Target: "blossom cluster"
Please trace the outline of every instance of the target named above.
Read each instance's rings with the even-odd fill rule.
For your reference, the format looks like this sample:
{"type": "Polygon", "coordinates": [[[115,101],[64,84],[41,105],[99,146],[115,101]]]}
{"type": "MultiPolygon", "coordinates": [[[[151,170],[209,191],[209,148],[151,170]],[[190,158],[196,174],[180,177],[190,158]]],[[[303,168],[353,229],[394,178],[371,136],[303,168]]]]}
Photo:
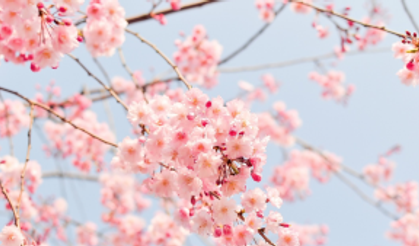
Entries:
{"type": "Polygon", "coordinates": [[[87,21],[86,25],[83,29],[83,34],[85,38],[87,48],[93,57],[104,56],[110,56],[114,54],[116,48],[122,45],[125,40],[125,36],[124,34],[127,23],[125,19],[125,9],[119,4],[118,0],[91,0],[87,9],[87,21]]]}
{"type": "Polygon", "coordinates": [[[284,164],[276,167],[271,178],[270,179],[274,186],[278,188],[283,199],[291,201],[295,200],[295,198],[303,198],[311,193],[309,188],[310,174],[321,183],[328,182],[332,173],[337,171],[340,169],[339,165],[342,161],[341,158],[331,153],[325,152],[324,155],[327,159],[314,152],[305,150],[304,151],[294,150],[290,154],[288,160],[286,160],[284,164]]]}
{"type": "MultiPolygon", "coordinates": [[[[269,23],[273,21],[275,17],[275,9],[274,9],[277,2],[281,2],[281,1],[275,0],[256,0],[255,3],[256,6],[259,11],[259,15],[262,20],[269,23]]],[[[311,12],[311,8],[303,4],[299,3],[290,3],[291,7],[291,8],[295,13],[299,13],[304,14],[311,12]]],[[[312,3],[312,0],[303,0],[303,2],[310,4],[312,3]]],[[[286,0],[282,1],[283,4],[286,4],[290,1],[286,0]]]]}
{"type": "MultiPolygon", "coordinates": [[[[74,156],[73,162],[74,166],[84,172],[89,172],[93,164],[96,168],[100,170],[104,163],[104,159],[105,155],[109,149],[109,146],[98,140],[78,130],[67,124],[58,123],[51,121],[47,121],[44,126],[44,129],[48,139],[50,142],[49,146],[44,146],[45,150],[50,154],[53,155],[57,154],[65,158],[70,156],[74,156]]],[[[115,137],[107,124],[98,122],[94,112],[87,110],[81,110],[77,108],[71,118],[73,123],[89,131],[90,132],[101,136],[109,141],[113,141],[115,137]]]]}
{"type": "Polygon", "coordinates": [[[41,2],[37,3],[17,0],[15,1],[1,1],[0,6],[2,13],[0,20],[1,25],[0,38],[0,54],[3,55],[5,60],[17,64],[22,64],[26,62],[31,62],[31,67],[32,71],[38,71],[46,67],[57,68],[63,54],[68,53],[75,49],[78,45],[80,38],[78,31],[71,19],[74,14],[79,8],[83,1],[77,0],[64,1],[58,0],[54,1],[55,8],[47,7],[41,2]]]}
{"type": "Polygon", "coordinates": [[[298,111],[294,110],[287,110],[285,103],[279,101],[274,103],[273,107],[275,111],[275,115],[270,114],[266,112],[258,115],[259,119],[258,123],[259,131],[259,136],[269,136],[276,143],[280,145],[285,147],[292,146],[295,142],[295,138],[290,134],[299,127],[302,123],[301,119],[299,118],[298,111]]]}
{"type": "MultiPolygon", "coordinates": [[[[208,236],[213,236],[217,242],[223,245],[241,245],[250,243],[254,235],[258,233],[262,225],[266,223],[266,231],[279,234],[279,241],[284,240],[290,245],[298,245],[298,234],[282,225],[283,219],[281,214],[272,210],[267,216],[263,215],[268,202],[279,208],[282,203],[279,191],[274,188],[264,191],[260,189],[246,190],[246,181],[250,178],[260,183],[262,177],[262,168],[266,160],[265,150],[269,137],[259,138],[258,120],[257,116],[249,112],[242,101],[235,100],[225,103],[220,96],[211,100],[198,89],[192,89],[174,100],[164,95],[156,95],[147,104],[145,101],[133,102],[129,105],[128,118],[134,126],[146,126],[148,134],[134,139],[127,137],[118,146],[117,154],[112,161],[112,169],[124,173],[141,173],[151,175],[142,182],[142,187],[146,192],[162,198],[173,199],[177,197],[178,201],[175,210],[176,218],[185,230],[208,236]],[[232,196],[241,194],[241,207],[236,202],[232,196]],[[245,224],[235,225],[234,221],[241,221],[245,224]]],[[[133,209],[132,201],[127,201],[124,197],[126,187],[131,187],[129,179],[120,178],[120,184],[114,183],[103,199],[105,206],[121,213],[133,209]],[[116,202],[113,197],[121,200],[116,202]]]]}
{"type": "MultiPolygon", "coordinates": [[[[397,74],[402,83],[406,85],[416,86],[419,82],[419,55],[418,48],[419,42],[417,38],[416,39],[417,34],[415,32],[413,37],[411,34],[412,41],[408,41],[404,40],[397,42],[393,44],[392,49],[394,53],[394,57],[402,60],[405,66],[397,72],[397,74]]],[[[407,33],[410,34],[410,32],[407,33]]]]}
{"type": "Polygon", "coordinates": [[[194,27],[192,35],[184,39],[184,41],[176,40],[175,43],[178,49],[174,54],[174,60],[181,72],[189,82],[204,86],[208,88],[215,86],[218,82],[218,76],[217,65],[220,60],[222,51],[222,46],[215,40],[209,41],[207,35],[205,28],[201,25],[198,25],[194,27]]]}
{"type": "MultiPolygon", "coordinates": [[[[277,92],[280,85],[280,82],[275,79],[271,74],[266,74],[261,77],[263,84],[257,87],[256,87],[249,83],[245,81],[239,81],[238,83],[239,87],[243,90],[245,95],[246,95],[245,100],[245,101],[249,106],[253,101],[257,100],[261,101],[265,101],[267,97],[266,92],[262,89],[266,89],[269,93],[273,93],[272,94],[277,92]]],[[[240,98],[243,95],[239,95],[240,98]]]]}
{"type": "Polygon", "coordinates": [[[314,81],[318,83],[323,89],[322,93],[322,97],[326,99],[332,99],[338,102],[346,102],[353,93],[356,87],[353,85],[344,86],[345,75],[343,72],[335,71],[329,71],[325,76],[316,72],[312,72],[309,74],[309,78],[314,81]]]}
{"type": "Polygon", "coordinates": [[[4,102],[0,101],[0,137],[10,137],[16,134],[25,127],[29,126],[29,118],[26,109],[24,105],[21,101],[17,100],[14,101],[6,99],[4,102]]]}
{"type": "Polygon", "coordinates": [[[414,211],[414,212],[406,214],[399,219],[395,221],[391,222],[391,230],[387,232],[387,236],[391,239],[398,241],[404,246],[413,246],[419,244],[419,210],[414,211]]]}

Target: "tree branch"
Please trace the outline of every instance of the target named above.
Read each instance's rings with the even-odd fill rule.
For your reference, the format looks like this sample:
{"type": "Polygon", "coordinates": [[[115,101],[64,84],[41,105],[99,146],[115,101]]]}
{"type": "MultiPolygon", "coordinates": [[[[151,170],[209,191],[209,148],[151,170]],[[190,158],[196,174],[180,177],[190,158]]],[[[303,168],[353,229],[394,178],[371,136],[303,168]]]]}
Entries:
{"type": "Polygon", "coordinates": [[[17,202],[16,209],[18,213],[20,212],[19,210],[21,202],[21,200],[24,190],[24,185],[25,175],[26,171],[30,156],[31,146],[31,142],[32,130],[34,119],[34,106],[35,105],[31,104],[30,109],[30,124],[27,136],[28,136],[28,143],[26,156],[25,163],[22,169],[20,176],[21,180],[19,197],[18,198],[17,202]]]}
{"type": "MultiPolygon", "coordinates": [[[[249,66],[218,68],[219,73],[228,73],[247,72],[261,70],[265,69],[285,67],[299,64],[303,63],[312,62],[325,59],[330,58],[336,57],[336,53],[332,52],[321,55],[296,59],[282,62],[262,64],[259,65],[249,66]]],[[[345,55],[354,55],[366,53],[374,53],[387,52],[391,49],[387,47],[383,47],[381,48],[373,49],[366,51],[361,51],[359,50],[346,52],[345,55]]]]}
{"type": "Polygon", "coordinates": [[[14,156],[14,148],[12,136],[10,135],[9,116],[8,110],[5,105],[4,100],[1,93],[0,94],[0,99],[3,104],[5,107],[5,111],[6,129],[7,135],[9,142],[9,152],[11,156],[14,156]]]}
{"type": "Polygon", "coordinates": [[[87,174],[77,173],[73,173],[57,171],[54,171],[50,172],[46,172],[42,174],[42,178],[64,178],[75,179],[79,180],[92,181],[96,182],[100,179],[96,176],[89,175],[87,174]]]}
{"type": "MultiPolygon", "coordinates": [[[[267,23],[259,30],[246,42],[236,50],[232,53],[223,59],[217,64],[220,65],[221,65],[227,62],[231,59],[233,58],[241,52],[243,51],[254,41],[271,25],[273,21],[269,23],[267,23]]],[[[276,12],[275,10],[274,18],[276,18],[283,10],[286,6],[288,4],[282,4],[282,5],[276,12]]]]}
{"type": "MultiPolygon", "coordinates": [[[[172,8],[168,8],[160,11],[154,12],[152,13],[155,15],[164,14],[162,15],[167,15],[180,12],[186,10],[203,6],[209,4],[219,2],[221,2],[221,0],[202,0],[204,1],[199,1],[182,5],[180,10],[175,11],[172,8]]],[[[137,22],[144,21],[150,19],[154,18],[153,17],[150,13],[145,13],[147,14],[142,14],[135,16],[129,17],[125,20],[129,23],[127,24],[132,24],[137,22]]]]}
{"type": "Polygon", "coordinates": [[[2,192],[9,204],[12,210],[15,220],[15,226],[20,229],[20,221],[19,214],[18,214],[16,209],[8,194],[8,193],[4,186],[2,182],[0,180],[0,187],[2,192]]]}
{"type": "Polygon", "coordinates": [[[410,20],[414,27],[417,32],[419,32],[419,28],[413,16],[409,10],[405,1],[406,0],[401,0],[403,7],[410,20]]]}
{"type": "Polygon", "coordinates": [[[103,139],[100,137],[88,131],[87,130],[76,125],[71,121],[58,114],[58,113],[51,109],[47,106],[41,103],[40,103],[33,101],[17,92],[8,89],[0,86],[0,90],[7,92],[21,98],[27,102],[31,105],[37,106],[45,110],[59,118],[62,121],[69,124],[74,128],[81,131],[98,140],[106,144],[114,147],[118,147],[118,145],[116,144],[103,139]]]}
{"type": "Polygon", "coordinates": [[[301,4],[316,10],[317,11],[321,13],[332,15],[351,22],[356,23],[365,27],[370,28],[381,30],[388,33],[395,35],[401,38],[406,38],[406,35],[403,34],[386,28],[385,26],[379,26],[366,23],[357,20],[338,13],[331,10],[321,8],[305,2],[294,0],[291,2],[301,4]]]}
{"type": "Polygon", "coordinates": [[[186,80],[181,73],[176,65],[160,50],[152,43],[145,39],[137,33],[134,32],[128,29],[124,29],[127,30],[125,31],[135,36],[136,37],[142,42],[148,45],[149,46],[159,54],[172,68],[176,73],[179,79],[185,84],[189,91],[192,87],[191,86],[186,80]]]}
{"type": "MultiPolygon", "coordinates": [[[[398,220],[398,216],[397,216],[381,206],[381,204],[375,201],[361,191],[358,187],[343,176],[342,173],[338,171],[333,172],[341,181],[347,185],[353,190],[365,201],[375,207],[381,212],[385,215],[394,220],[398,220]]],[[[368,182],[363,174],[357,172],[349,167],[339,163],[338,165],[342,170],[363,181],[367,184],[374,188],[379,189],[379,187],[368,182]]],[[[331,164],[333,164],[326,155],[321,151],[300,139],[296,138],[296,143],[306,149],[314,152],[318,154],[326,161],[331,164]]],[[[390,198],[395,199],[395,197],[389,196],[390,198]]]]}
{"type": "Polygon", "coordinates": [[[75,61],[87,72],[88,76],[90,76],[94,79],[106,89],[117,101],[119,103],[127,110],[128,110],[128,108],[126,104],[122,101],[112,88],[111,88],[107,86],[98,78],[92,73],[90,71],[80,60],[71,54],[66,54],[75,61]]]}

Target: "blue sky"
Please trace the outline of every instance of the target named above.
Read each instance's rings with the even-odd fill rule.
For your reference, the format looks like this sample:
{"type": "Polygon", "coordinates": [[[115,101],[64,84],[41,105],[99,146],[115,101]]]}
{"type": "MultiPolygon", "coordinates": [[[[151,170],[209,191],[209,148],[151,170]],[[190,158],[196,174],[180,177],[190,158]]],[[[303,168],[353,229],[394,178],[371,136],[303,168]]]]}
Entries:
{"type": "MultiPolygon", "coordinates": [[[[252,111],[259,112],[271,109],[272,103],[279,100],[285,102],[288,108],[298,110],[303,122],[302,127],[295,132],[297,136],[318,147],[335,153],[343,158],[345,164],[356,170],[361,170],[367,164],[376,162],[378,156],[396,144],[401,145],[403,151],[391,158],[398,163],[392,183],[418,180],[419,170],[419,113],[419,93],[417,88],[404,86],[395,74],[404,64],[394,59],[390,50],[391,44],[399,40],[396,36],[387,35],[384,41],[376,47],[388,47],[388,52],[370,53],[348,56],[334,68],[330,59],[322,61],[326,67],[345,71],[347,83],[355,84],[356,90],[348,105],[344,106],[320,98],[321,88],[308,79],[308,73],[317,68],[312,62],[281,68],[239,73],[221,73],[217,87],[207,92],[213,97],[219,95],[229,99],[241,92],[236,85],[239,80],[244,80],[256,85],[262,82],[260,78],[264,73],[272,73],[281,83],[280,91],[266,102],[253,105],[252,111]]],[[[312,195],[303,200],[285,204],[280,210],[287,222],[328,224],[330,228],[329,245],[396,245],[385,239],[384,232],[389,229],[391,220],[362,200],[349,188],[334,177],[329,183],[319,184],[315,181],[311,181],[312,195]]],[[[181,30],[188,35],[196,24],[204,25],[210,38],[218,40],[223,47],[223,57],[230,53],[243,43],[264,24],[259,18],[253,0],[231,0],[180,13],[167,16],[168,24],[163,27],[153,20],[134,24],[130,27],[158,46],[162,51],[170,56],[176,49],[174,42],[181,30]]],[[[328,53],[339,43],[339,38],[330,21],[321,17],[320,22],[331,29],[331,36],[325,40],[319,40],[311,24],[314,14],[304,15],[296,14],[286,8],[264,34],[260,37],[245,51],[227,63],[222,67],[232,67],[285,61],[328,53]]],[[[64,96],[78,92],[84,86],[97,89],[98,85],[73,61],[65,56],[58,70],[46,69],[38,73],[32,73],[27,65],[19,66],[0,62],[0,85],[18,91],[29,97],[33,97],[36,84],[46,85],[52,80],[62,87],[64,96]]],[[[98,221],[100,217],[98,185],[91,183],[71,181],[45,180],[40,191],[44,194],[53,194],[69,198],[69,213],[75,219],[98,221]]],[[[123,47],[127,62],[132,69],[141,70],[147,80],[169,68],[166,63],[147,46],[127,34],[127,39],[123,47]]],[[[388,28],[401,32],[414,30],[399,1],[380,1],[391,16],[387,24],[388,28]]],[[[57,170],[57,164],[50,158],[45,157],[40,138],[34,133],[32,158],[41,163],[44,170],[57,170]]],[[[115,118],[118,141],[130,133],[125,114],[119,105],[110,99],[111,107],[115,118]]],[[[119,76],[129,79],[116,54],[112,57],[99,59],[112,77],[119,76]]],[[[340,0],[335,2],[338,10],[348,6],[352,6],[351,17],[362,19],[367,13],[364,0],[349,1],[340,0]]],[[[283,161],[278,146],[271,145],[268,150],[268,163],[265,167],[264,176],[266,181],[275,166],[283,161]]],[[[143,0],[135,1],[121,1],[129,16],[150,11],[149,3],[143,0]]],[[[82,44],[73,54],[81,59],[94,73],[103,78],[82,44]]],[[[26,150],[26,131],[14,138],[16,156],[23,162],[26,150]]],[[[96,103],[93,108],[101,121],[107,121],[102,103],[96,103]]],[[[8,140],[0,139],[0,157],[8,153],[8,140]]],[[[353,179],[370,196],[374,190],[353,179]]],[[[412,10],[419,8],[419,1],[406,1],[412,10]]],[[[67,170],[71,170],[69,162],[61,161],[60,165],[67,170]]],[[[12,96],[1,93],[8,99],[12,96]]]]}

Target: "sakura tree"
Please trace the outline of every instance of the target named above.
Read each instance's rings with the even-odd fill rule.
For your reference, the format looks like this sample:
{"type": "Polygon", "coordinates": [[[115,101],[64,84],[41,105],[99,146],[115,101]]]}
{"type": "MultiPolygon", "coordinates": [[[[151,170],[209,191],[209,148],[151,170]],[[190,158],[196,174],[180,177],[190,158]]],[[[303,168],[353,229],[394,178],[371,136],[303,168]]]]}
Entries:
{"type": "Polygon", "coordinates": [[[219,1],[153,0],[134,2],[113,0],[66,0],[40,1],[0,0],[0,47],[2,79],[0,87],[0,186],[3,211],[1,218],[0,243],[5,246],[42,245],[166,245],[232,245],[283,246],[377,244],[415,246],[419,245],[419,208],[416,158],[418,146],[416,107],[419,103],[413,87],[419,83],[419,28],[415,20],[414,1],[392,3],[370,0],[365,2],[293,0],[219,1]]]}

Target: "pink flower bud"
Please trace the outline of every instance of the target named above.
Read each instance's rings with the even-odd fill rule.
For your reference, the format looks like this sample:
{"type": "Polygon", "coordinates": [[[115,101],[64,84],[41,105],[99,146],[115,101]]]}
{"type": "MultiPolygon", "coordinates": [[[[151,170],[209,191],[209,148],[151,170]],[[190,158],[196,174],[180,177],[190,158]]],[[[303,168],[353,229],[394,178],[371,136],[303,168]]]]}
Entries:
{"type": "Polygon", "coordinates": [[[201,123],[204,127],[208,124],[209,124],[209,120],[207,119],[203,119],[202,118],[201,123]]]}
{"type": "Polygon", "coordinates": [[[290,228],[290,225],[286,223],[280,223],[279,225],[282,227],[288,228],[289,226],[290,228]]]}
{"type": "Polygon", "coordinates": [[[39,72],[40,71],[40,67],[37,65],[33,63],[31,63],[30,67],[33,73],[34,72],[39,72]]]}
{"type": "Polygon", "coordinates": [[[406,68],[411,71],[413,71],[415,68],[415,63],[414,65],[413,60],[411,61],[410,62],[406,64],[406,68]]]}
{"type": "Polygon", "coordinates": [[[44,8],[44,4],[42,2],[38,2],[40,3],[37,3],[37,8],[40,9],[44,8]]]}
{"type": "Polygon", "coordinates": [[[220,228],[222,227],[217,226],[217,228],[215,228],[214,233],[214,237],[217,238],[221,236],[222,236],[223,232],[224,231],[220,228]]]}
{"type": "Polygon", "coordinates": [[[236,131],[232,129],[229,131],[229,135],[233,137],[237,135],[237,131],[236,131]]]}
{"type": "Polygon", "coordinates": [[[47,23],[50,23],[54,21],[54,19],[51,15],[47,15],[45,20],[46,20],[47,23]]]}
{"type": "Polygon", "coordinates": [[[187,115],[187,119],[191,121],[194,120],[195,116],[195,114],[191,112],[192,113],[190,113],[187,115]]]}
{"type": "Polygon", "coordinates": [[[64,19],[62,20],[65,25],[67,26],[71,26],[72,25],[72,21],[69,19],[64,19]]]}
{"type": "Polygon", "coordinates": [[[263,212],[260,210],[259,209],[256,213],[257,217],[262,218],[264,218],[263,212]]]}
{"type": "Polygon", "coordinates": [[[192,196],[191,199],[191,204],[194,205],[196,204],[196,201],[195,196],[192,196]]]}
{"type": "Polygon", "coordinates": [[[189,212],[187,208],[183,208],[179,210],[179,214],[182,219],[189,219],[189,212]]]}
{"type": "Polygon", "coordinates": [[[206,104],[206,107],[209,108],[212,106],[212,102],[210,101],[209,100],[206,104]]]}
{"type": "Polygon", "coordinates": [[[60,11],[58,12],[65,13],[67,10],[68,9],[62,6],[61,7],[60,6],[58,10],[60,11]]]}
{"type": "Polygon", "coordinates": [[[262,176],[258,173],[254,172],[251,173],[252,179],[256,182],[260,182],[262,180],[262,176]]]}
{"type": "Polygon", "coordinates": [[[224,225],[223,228],[223,234],[226,236],[228,236],[232,235],[232,227],[229,225],[224,225]]]}
{"type": "Polygon", "coordinates": [[[80,36],[78,36],[77,39],[78,42],[83,42],[83,38],[80,36]]]}

